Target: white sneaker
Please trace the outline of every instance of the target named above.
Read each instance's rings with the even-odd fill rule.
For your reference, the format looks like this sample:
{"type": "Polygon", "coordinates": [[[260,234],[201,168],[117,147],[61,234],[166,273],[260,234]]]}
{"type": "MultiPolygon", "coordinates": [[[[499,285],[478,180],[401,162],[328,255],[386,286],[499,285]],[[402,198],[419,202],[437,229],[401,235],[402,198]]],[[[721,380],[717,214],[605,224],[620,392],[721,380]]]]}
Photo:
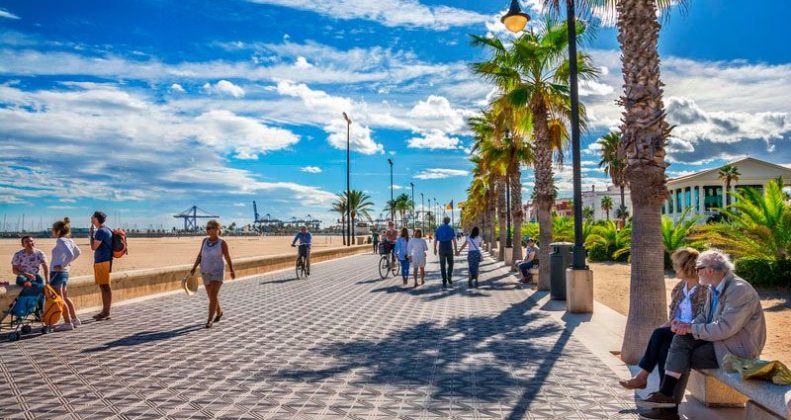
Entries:
{"type": "Polygon", "coordinates": [[[72,324],[75,329],[81,325],[81,321],[77,318],[76,318],[72,320],[72,324]]]}
{"type": "Polygon", "coordinates": [[[59,332],[62,331],[69,331],[74,329],[74,327],[72,323],[64,323],[58,325],[54,330],[59,332]]]}

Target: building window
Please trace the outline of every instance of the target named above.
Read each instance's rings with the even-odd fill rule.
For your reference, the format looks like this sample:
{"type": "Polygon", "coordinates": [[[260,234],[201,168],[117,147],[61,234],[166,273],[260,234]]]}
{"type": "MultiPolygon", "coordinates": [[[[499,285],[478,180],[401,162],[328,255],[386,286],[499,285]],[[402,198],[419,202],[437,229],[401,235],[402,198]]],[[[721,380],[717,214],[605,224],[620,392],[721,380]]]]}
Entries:
{"type": "Polygon", "coordinates": [[[697,185],[694,188],[694,194],[695,212],[698,213],[700,212],[700,189],[697,185]]]}
{"type": "Polygon", "coordinates": [[[686,187],[684,191],[684,199],[685,209],[691,207],[692,203],[691,201],[692,197],[691,187],[686,187]]]}
{"type": "Polygon", "coordinates": [[[715,208],[722,208],[723,204],[723,186],[704,186],[704,211],[711,211],[715,208]]]}
{"type": "Polygon", "coordinates": [[[672,214],[674,213],[673,208],[673,196],[672,192],[669,193],[666,204],[667,208],[667,212],[668,214],[672,214]]]}
{"type": "Polygon", "coordinates": [[[676,206],[675,211],[680,214],[683,210],[682,209],[682,190],[677,188],[675,196],[676,206]]]}

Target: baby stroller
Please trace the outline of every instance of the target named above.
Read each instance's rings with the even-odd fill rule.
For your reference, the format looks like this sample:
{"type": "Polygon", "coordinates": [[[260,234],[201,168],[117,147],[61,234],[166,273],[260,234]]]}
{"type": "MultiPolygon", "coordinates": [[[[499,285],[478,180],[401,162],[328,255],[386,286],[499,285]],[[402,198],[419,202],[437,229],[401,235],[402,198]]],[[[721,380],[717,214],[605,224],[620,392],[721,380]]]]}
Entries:
{"type": "Polygon", "coordinates": [[[23,335],[30,334],[33,330],[33,324],[41,322],[44,299],[44,288],[33,286],[31,287],[25,287],[15,299],[8,309],[0,315],[0,334],[4,329],[9,331],[6,334],[9,341],[15,341],[20,339],[23,335]]]}

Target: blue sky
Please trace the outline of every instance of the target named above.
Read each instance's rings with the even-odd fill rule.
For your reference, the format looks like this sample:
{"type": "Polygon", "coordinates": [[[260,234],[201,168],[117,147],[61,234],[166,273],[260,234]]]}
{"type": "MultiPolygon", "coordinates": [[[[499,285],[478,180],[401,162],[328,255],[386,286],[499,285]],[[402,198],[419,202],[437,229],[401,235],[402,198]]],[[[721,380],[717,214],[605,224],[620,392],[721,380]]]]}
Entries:
{"type": "MultiPolygon", "coordinates": [[[[482,51],[469,45],[469,33],[508,37],[496,19],[506,9],[508,1],[393,0],[389,1],[243,0],[181,2],[145,0],[135,2],[0,0],[0,212],[12,227],[23,213],[36,224],[69,214],[78,226],[93,209],[102,209],[126,226],[175,225],[171,215],[195,204],[222,216],[223,222],[250,223],[254,198],[261,213],[283,218],[310,214],[328,221],[336,218],[328,209],[335,193],[345,189],[345,126],[341,111],[352,117],[352,186],[370,193],[379,213],[389,196],[388,158],[395,160],[396,193],[406,192],[413,181],[418,203],[420,192],[441,202],[463,199],[469,176],[468,149],[472,143],[463,121],[482,107],[493,88],[469,72],[469,63],[485,58],[482,51]]],[[[668,147],[671,177],[706,168],[746,155],[791,165],[791,49],[779,34],[791,5],[783,0],[762,0],[748,9],[713,0],[687,2],[686,11],[670,10],[660,37],[668,119],[676,126],[668,147]]],[[[583,185],[603,187],[608,183],[597,166],[596,139],[618,124],[620,109],[614,104],[621,87],[619,54],[615,30],[600,23],[595,35],[584,47],[603,70],[601,80],[580,86],[590,114],[589,129],[583,138],[583,185]]],[[[558,168],[557,182],[563,195],[571,191],[571,166],[558,168]]],[[[530,169],[523,171],[526,194],[532,186],[530,169]]],[[[535,0],[523,5],[537,17],[535,0]]]]}

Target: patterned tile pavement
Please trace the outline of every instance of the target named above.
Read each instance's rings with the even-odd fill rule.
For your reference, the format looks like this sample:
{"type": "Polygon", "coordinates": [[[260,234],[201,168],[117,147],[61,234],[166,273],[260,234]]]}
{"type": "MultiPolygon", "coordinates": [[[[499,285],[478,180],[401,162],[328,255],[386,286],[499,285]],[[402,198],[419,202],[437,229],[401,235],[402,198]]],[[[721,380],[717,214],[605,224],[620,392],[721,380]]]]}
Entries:
{"type": "Polygon", "coordinates": [[[203,419],[210,418],[249,419],[379,418],[424,419],[440,418],[581,419],[635,418],[631,395],[613,387],[617,378],[583,345],[530,301],[528,290],[518,289],[501,266],[488,258],[483,261],[481,288],[470,290],[466,288],[466,261],[457,257],[455,287],[444,292],[439,285],[437,260],[429,258],[427,285],[417,289],[402,286],[400,279],[379,280],[376,267],[378,256],[362,255],[315,265],[311,279],[295,280],[290,270],[226,284],[220,294],[226,317],[209,331],[203,328],[207,300],[202,293],[191,298],[177,293],[115,308],[111,321],[86,324],[75,331],[36,336],[15,343],[0,341],[0,419],[203,419]]]}

